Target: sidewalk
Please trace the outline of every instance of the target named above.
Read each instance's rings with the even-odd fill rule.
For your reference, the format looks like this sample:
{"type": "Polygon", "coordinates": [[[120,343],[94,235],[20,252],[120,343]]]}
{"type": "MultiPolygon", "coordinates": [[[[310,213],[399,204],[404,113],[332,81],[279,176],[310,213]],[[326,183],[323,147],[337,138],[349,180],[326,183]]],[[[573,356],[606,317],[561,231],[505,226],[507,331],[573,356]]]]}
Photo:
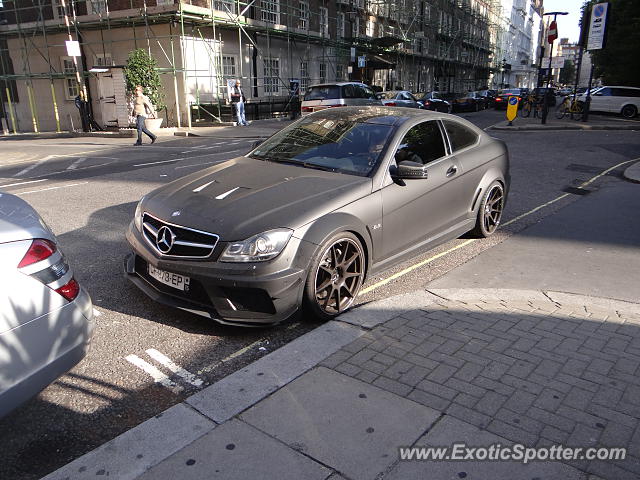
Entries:
{"type": "Polygon", "coordinates": [[[533,131],[556,130],[640,130],[640,119],[628,120],[617,116],[591,113],[587,122],[572,120],[568,115],[559,120],[555,116],[555,107],[552,107],[547,118],[546,124],[542,125],[540,118],[534,118],[532,113],[527,119],[520,116],[520,110],[511,127],[506,119],[503,121],[490,127],[489,130],[510,131],[533,131]]]}
{"type": "Polygon", "coordinates": [[[509,290],[490,284],[491,289],[434,287],[364,305],[318,328],[205,389],[44,478],[49,479],[81,479],[107,475],[119,479],[372,479],[471,479],[512,480],[553,479],[614,480],[637,479],[640,472],[640,295],[634,294],[640,269],[638,223],[619,219],[640,208],[640,185],[617,182],[572,204],[438,280],[435,284],[463,284],[458,276],[474,277],[469,268],[484,278],[485,267],[497,260],[485,256],[502,247],[502,271],[527,277],[527,258],[544,258],[548,277],[566,288],[584,289],[570,279],[595,269],[603,293],[563,293],[557,288],[540,288],[541,279],[532,275],[529,289],[509,290]],[[573,460],[524,463],[476,461],[399,461],[399,446],[451,446],[459,441],[475,447],[520,444],[531,446],[627,447],[625,461],[573,460]],[[571,242],[567,233],[578,229],[574,243],[566,243],[583,262],[569,269],[559,260],[568,254],[547,242],[571,242]],[[603,248],[593,259],[579,255],[578,240],[587,249],[610,244],[613,263],[603,248]],[[612,295],[601,286],[616,281],[627,301],[604,298],[612,295]],[[520,236],[533,230],[523,259],[516,254],[523,246],[520,236]],[[626,262],[627,273],[617,271],[626,262]],[[551,233],[564,226],[554,238],[551,233]]]}

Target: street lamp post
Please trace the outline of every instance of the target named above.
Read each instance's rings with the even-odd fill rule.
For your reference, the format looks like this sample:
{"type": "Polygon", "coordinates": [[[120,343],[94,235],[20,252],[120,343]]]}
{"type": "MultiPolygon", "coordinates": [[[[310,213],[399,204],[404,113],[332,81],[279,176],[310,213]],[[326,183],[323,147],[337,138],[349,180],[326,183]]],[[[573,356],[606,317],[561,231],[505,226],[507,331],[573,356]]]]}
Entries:
{"type": "MultiPolygon", "coordinates": [[[[542,114],[541,123],[546,125],[546,121],[548,114],[550,98],[550,93],[551,74],[552,70],[551,66],[553,49],[553,43],[555,40],[555,38],[549,41],[550,46],[548,71],[547,80],[546,91],[544,97],[542,114]]],[[[556,20],[558,15],[568,15],[568,12],[549,12],[542,15],[545,16],[553,16],[553,20],[551,24],[554,25],[556,24],[556,20]]],[[[557,37],[557,29],[556,31],[556,39],[557,37]]]]}

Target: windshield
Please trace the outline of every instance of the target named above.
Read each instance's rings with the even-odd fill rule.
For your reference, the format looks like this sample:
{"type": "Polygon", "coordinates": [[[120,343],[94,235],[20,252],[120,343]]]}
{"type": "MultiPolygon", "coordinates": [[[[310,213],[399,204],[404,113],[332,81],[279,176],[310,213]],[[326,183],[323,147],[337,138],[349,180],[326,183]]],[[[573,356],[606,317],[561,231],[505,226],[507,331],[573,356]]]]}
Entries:
{"type": "Polygon", "coordinates": [[[500,93],[502,95],[506,95],[510,94],[519,95],[521,94],[521,90],[519,89],[504,89],[506,90],[501,90],[500,93]]]}
{"type": "Polygon", "coordinates": [[[393,126],[366,122],[367,119],[330,118],[316,114],[305,118],[277,133],[256,148],[249,156],[256,159],[298,165],[308,168],[314,168],[367,177],[375,168],[387,141],[393,131],[393,126]]]}

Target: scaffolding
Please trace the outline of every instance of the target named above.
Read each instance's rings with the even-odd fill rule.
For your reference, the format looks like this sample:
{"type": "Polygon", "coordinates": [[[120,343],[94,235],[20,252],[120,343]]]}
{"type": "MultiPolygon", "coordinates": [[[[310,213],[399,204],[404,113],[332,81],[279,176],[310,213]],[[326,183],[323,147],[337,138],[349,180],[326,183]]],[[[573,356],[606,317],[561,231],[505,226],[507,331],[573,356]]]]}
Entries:
{"type": "Polygon", "coordinates": [[[382,89],[399,86],[416,91],[442,84],[445,75],[473,72],[466,84],[457,80],[441,90],[460,91],[488,75],[489,40],[483,36],[488,24],[477,6],[485,0],[458,0],[455,5],[449,0],[431,0],[427,14],[423,2],[412,0],[335,0],[335,8],[329,9],[325,0],[312,8],[309,0],[193,0],[189,3],[169,3],[165,0],[10,0],[3,3],[0,12],[0,71],[2,116],[9,119],[13,132],[25,129],[39,131],[46,122],[58,131],[62,129],[61,110],[65,110],[73,126],[68,102],[60,106],[60,93],[69,101],[75,92],[93,110],[104,98],[97,71],[119,68],[124,62],[114,62],[113,57],[134,48],[144,48],[159,61],[158,71],[170,99],[165,114],[168,125],[182,126],[229,120],[232,114],[227,101],[227,81],[240,78],[248,92],[247,112],[254,117],[288,115],[295,107],[292,83],[297,80],[302,89],[313,83],[341,80],[377,81],[382,89]],[[81,55],[59,63],[67,41],[79,43],[81,55]],[[358,68],[353,49],[358,57],[365,56],[367,66],[358,68]],[[444,21],[436,13],[448,12],[457,22],[444,21]],[[29,117],[28,127],[19,117],[17,110],[29,117]],[[43,101],[43,82],[47,83],[48,99],[43,101]]]}

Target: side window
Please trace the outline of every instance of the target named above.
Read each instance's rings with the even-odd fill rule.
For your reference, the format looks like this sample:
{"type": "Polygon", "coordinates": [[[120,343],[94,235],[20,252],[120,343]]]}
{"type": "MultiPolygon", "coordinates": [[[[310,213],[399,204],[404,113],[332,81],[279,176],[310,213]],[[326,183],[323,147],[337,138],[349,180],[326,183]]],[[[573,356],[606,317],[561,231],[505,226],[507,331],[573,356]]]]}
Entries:
{"type": "Polygon", "coordinates": [[[437,121],[428,121],[419,124],[411,128],[404,137],[395,154],[395,158],[396,162],[409,161],[426,164],[444,156],[446,154],[444,145],[444,141],[439,127],[437,121]]]}
{"type": "Polygon", "coordinates": [[[614,88],[613,91],[612,95],[614,96],[629,97],[639,97],[640,95],[640,90],[629,89],[625,88],[614,88]]]}
{"type": "Polygon", "coordinates": [[[478,137],[476,133],[464,126],[456,122],[445,120],[443,122],[448,136],[451,143],[451,147],[454,152],[464,148],[473,144],[477,141],[478,137]]]}
{"type": "Polygon", "coordinates": [[[343,89],[343,98],[348,99],[353,98],[357,98],[357,95],[355,89],[353,85],[346,85],[342,87],[343,89]]]}
{"type": "Polygon", "coordinates": [[[597,92],[598,97],[599,96],[611,96],[612,94],[611,88],[604,88],[597,92]]]}
{"type": "Polygon", "coordinates": [[[411,99],[410,95],[406,92],[402,92],[401,95],[401,99],[404,100],[411,100],[411,99]]]}
{"type": "Polygon", "coordinates": [[[376,100],[375,94],[372,89],[362,86],[364,87],[360,87],[361,93],[361,98],[372,99],[376,100]]]}

